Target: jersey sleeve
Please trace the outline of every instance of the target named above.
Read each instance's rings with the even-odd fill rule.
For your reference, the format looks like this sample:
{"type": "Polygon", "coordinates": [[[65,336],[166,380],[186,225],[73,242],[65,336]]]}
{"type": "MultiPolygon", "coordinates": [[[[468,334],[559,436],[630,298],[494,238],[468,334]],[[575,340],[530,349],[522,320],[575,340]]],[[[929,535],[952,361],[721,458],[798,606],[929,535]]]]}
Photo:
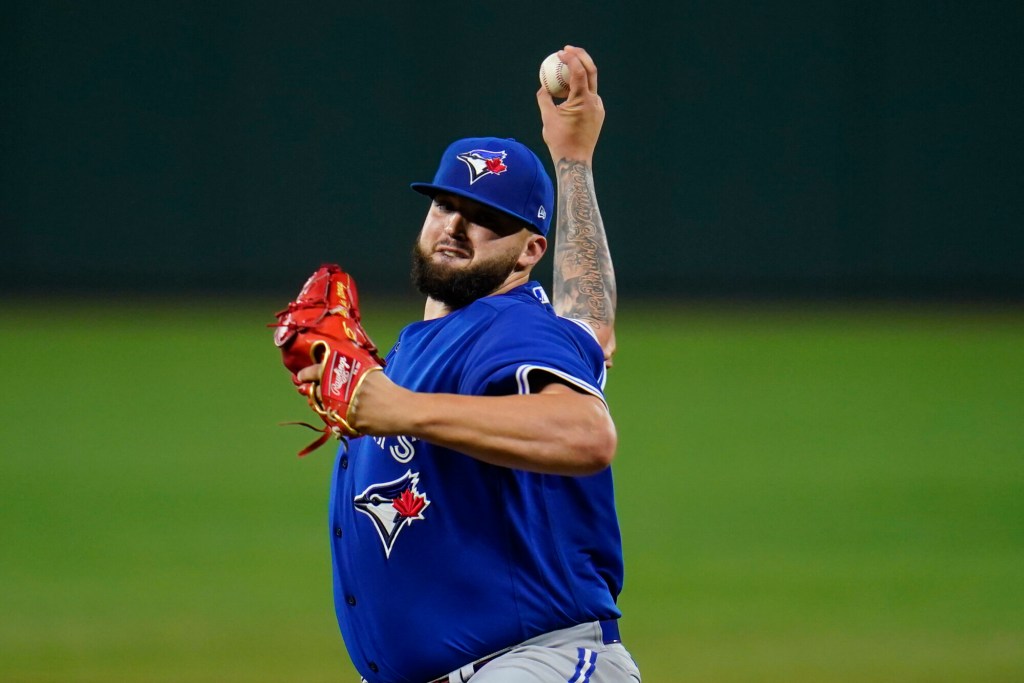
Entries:
{"type": "Polygon", "coordinates": [[[592,331],[571,320],[560,318],[540,307],[521,305],[507,308],[496,317],[475,346],[467,363],[469,370],[463,377],[460,388],[463,393],[478,395],[533,394],[552,380],[563,383],[578,391],[596,396],[604,401],[603,390],[605,374],[603,353],[592,331]]]}

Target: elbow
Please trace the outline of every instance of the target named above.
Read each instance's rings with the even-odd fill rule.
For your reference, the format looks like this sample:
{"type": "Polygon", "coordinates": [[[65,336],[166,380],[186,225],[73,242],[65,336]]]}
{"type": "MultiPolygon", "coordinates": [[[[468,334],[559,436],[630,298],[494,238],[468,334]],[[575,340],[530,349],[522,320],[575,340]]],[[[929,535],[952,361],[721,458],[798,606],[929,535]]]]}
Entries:
{"type": "Polygon", "coordinates": [[[604,410],[604,419],[598,421],[587,432],[586,438],[581,443],[580,454],[580,475],[596,474],[610,467],[617,451],[617,434],[614,423],[609,415],[604,410]]]}
{"type": "Polygon", "coordinates": [[[616,340],[613,326],[609,326],[598,334],[598,339],[603,351],[605,367],[610,369],[613,365],[613,357],[616,351],[616,340]]]}

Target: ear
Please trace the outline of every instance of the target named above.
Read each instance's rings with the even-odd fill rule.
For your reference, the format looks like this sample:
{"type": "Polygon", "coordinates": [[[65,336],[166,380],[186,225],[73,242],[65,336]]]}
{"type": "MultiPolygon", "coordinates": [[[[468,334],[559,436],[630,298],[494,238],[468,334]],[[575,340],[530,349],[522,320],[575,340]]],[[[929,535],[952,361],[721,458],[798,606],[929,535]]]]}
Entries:
{"type": "Polygon", "coordinates": [[[516,270],[527,270],[532,268],[543,256],[547,248],[547,239],[543,236],[529,231],[528,239],[524,245],[516,264],[516,270]]]}

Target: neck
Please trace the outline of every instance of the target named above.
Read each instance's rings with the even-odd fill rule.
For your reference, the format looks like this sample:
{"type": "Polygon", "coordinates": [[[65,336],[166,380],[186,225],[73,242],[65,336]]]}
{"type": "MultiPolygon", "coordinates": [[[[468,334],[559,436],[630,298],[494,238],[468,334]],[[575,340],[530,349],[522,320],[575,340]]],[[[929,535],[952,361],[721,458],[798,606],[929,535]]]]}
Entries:
{"type": "Polygon", "coordinates": [[[424,321],[437,319],[445,316],[452,311],[445,304],[430,297],[427,297],[423,317],[424,321]]]}
{"type": "MultiPolygon", "coordinates": [[[[486,296],[492,296],[505,293],[529,281],[530,275],[530,270],[513,271],[501,286],[486,296]]],[[[431,297],[427,297],[424,310],[424,320],[433,320],[446,316],[452,312],[448,305],[431,297]]]]}

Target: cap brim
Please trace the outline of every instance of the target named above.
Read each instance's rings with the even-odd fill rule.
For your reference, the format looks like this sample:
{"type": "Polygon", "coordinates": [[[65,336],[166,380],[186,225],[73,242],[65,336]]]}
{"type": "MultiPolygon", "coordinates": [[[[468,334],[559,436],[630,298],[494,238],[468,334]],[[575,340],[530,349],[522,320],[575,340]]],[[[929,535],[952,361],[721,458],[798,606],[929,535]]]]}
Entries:
{"type": "Polygon", "coordinates": [[[432,198],[437,194],[443,192],[464,198],[493,209],[503,214],[514,218],[523,223],[525,226],[539,234],[544,234],[530,220],[523,216],[510,211],[496,204],[483,200],[478,196],[468,192],[463,189],[428,183],[413,183],[409,186],[417,192],[432,198]]]}

